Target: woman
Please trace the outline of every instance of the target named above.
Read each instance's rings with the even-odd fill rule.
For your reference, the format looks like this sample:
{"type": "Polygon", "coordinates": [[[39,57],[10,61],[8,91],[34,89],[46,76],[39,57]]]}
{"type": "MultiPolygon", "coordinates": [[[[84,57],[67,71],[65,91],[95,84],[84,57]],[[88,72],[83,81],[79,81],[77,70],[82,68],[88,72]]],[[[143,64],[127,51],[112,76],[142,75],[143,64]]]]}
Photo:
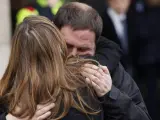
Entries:
{"type": "MultiPolygon", "coordinates": [[[[108,78],[108,70],[104,67],[98,67],[95,65],[85,63],[92,63],[96,64],[96,62],[89,60],[81,59],[72,57],[68,58],[67,55],[67,49],[66,44],[62,37],[60,33],[53,23],[44,17],[38,16],[31,17],[27,17],[17,28],[13,37],[13,43],[9,63],[4,75],[0,83],[0,108],[4,108],[2,111],[8,114],[8,113],[18,118],[25,119],[34,119],[37,107],[36,109],[37,104],[55,103],[55,105],[51,104],[51,113],[47,115],[49,116],[48,119],[52,119],[59,120],[59,119],[70,120],[76,119],[84,120],[88,119],[99,120],[103,119],[103,115],[101,111],[101,107],[93,90],[94,89],[98,97],[104,96],[108,90],[107,85],[105,87],[106,79],[102,81],[98,81],[95,76],[99,76],[102,78],[108,78]],[[87,71],[94,75],[94,76],[88,75],[87,71]],[[82,73],[86,78],[82,76],[82,73]],[[105,88],[102,91],[101,88],[105,88]]],[[[8,119],[10,118],[6,117],[8,119]]]]}

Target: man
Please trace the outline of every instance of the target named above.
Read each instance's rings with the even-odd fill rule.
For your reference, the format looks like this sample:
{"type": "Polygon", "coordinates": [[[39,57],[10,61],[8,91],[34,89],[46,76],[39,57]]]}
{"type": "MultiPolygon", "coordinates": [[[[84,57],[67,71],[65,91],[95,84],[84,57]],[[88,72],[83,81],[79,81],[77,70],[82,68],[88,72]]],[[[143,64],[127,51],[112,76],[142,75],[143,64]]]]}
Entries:
{"type": "Polygon", "coordinates": [[[106,120],[112,119],[135,120],[149,120],[150,118],[144,103],[140,92],[136,84],[130,76],[125,71],[121,64],[119,63],[119,59],[116,61],[117,58],[115,57],[118,52],[114,51],[115,50],[117,46],[113,43],[102,37],[100,37],[102,29],[102,21],[99,15],[94,9],[89,6],[85,4],[74,2],[75,3],[70,3],[65,5],[60,8],[55,17],[54,21],[57,26],[60,30],[63,35],[65,40],[66,40],[68,47],[69,53],[73,55],[88,56],[92,56],[96,55],[95,57],[99,60],[101,64],[108,66],[109,69],[111,74],[113,83],[112,88],[110,92],[108,92],[108,104],[103,105],[108,109],[104,111],[106,120]],[[103,46],[97,46],[98,51],[94,51],[96,50],[96,41],[99,45],[101,40],[102,41],[108,42],[108,46],[104,49],[104,44],[100,44],[103,46]]]}
{"type": "MultiPolygon", "coordinates": [[[[104,112],[104,120],[150,120],[150,118],[142,98],[139,90],[137,86],[133,80],[125,71],[122,66],[119,62],[120,58],[120,51],[117,45],[109,41],[103,37],[100,37],[102,29],[102,22],[101,18],[97,12],[92,8],[88,5],[76,2],[72,2],[67,4],[60,8],[56,16],[54,21],[57,26],[60,30],[63,35],[65,40],[66,40],[69,52],[72,55],[79,55],[83,57],[93,57],[97,60],[102,64],[107,66],[111,74],[113,84],[107,84],[112,87],[105,96],[105,98],[99,98],[101,99],[104,112]],[[96,42],[97,44],[97,49],[96,46],[96,42]]],[[[48,111],[44,107],[44,111],[48,111]]]]}

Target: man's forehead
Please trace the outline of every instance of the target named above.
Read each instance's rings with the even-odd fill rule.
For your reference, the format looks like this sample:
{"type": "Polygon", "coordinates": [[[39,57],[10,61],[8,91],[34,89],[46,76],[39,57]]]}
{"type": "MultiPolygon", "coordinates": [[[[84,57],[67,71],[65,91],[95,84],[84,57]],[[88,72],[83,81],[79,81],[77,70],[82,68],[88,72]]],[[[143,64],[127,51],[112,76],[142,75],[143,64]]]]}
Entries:
{"type": "Polygon", "coordinates": [[[74,30],[73,32],[76,34],[82,35],[83,36],[87,36],[85,35],[91,34],[92,31],[88,29],[84,29],[82,30],[74,30]]]}
{"type": "Polygon", "coordinates": [[[63,33],[64,38],[68,44],[80,46],[84,46],[86,47],[90,45],[91,45],[91,46],[95,44],[95,36],[94,32],[92,32],[89,30],[74,30],[70,27],[68,26],[63,27],[61,30],[62,35],[63,33]]]}
{"type": "Polygon", "coordinates": [[[75,29],[70,26],[66,26],[62,27],[60,31],[62,32],[62,34],[66,35],[71,34],[78,37],[84,37],[82,36],[87,37],[95,37],[95,33],[89,29],[75,29]]]}
{"type": "Polygon", "coordinates": [[[70,38],[66,38],[66,43],[73,46],[80,47],[91,47],[95,44],[92,42],[87,40],[83,40],[83,41],[79,39],[70,38]]]}

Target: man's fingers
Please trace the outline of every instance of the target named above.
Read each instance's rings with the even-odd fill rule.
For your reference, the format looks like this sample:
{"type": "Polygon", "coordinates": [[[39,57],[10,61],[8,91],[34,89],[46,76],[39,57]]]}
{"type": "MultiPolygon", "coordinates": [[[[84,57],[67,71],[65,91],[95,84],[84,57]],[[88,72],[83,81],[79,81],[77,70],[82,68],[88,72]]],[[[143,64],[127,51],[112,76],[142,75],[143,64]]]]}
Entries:
{"type": "Polygon", "coordinates": [[[83,71],[81,74],[85,77],[87,77],[85,78],[89,77],[89,74],[88,73],[83,71]]]}
{"type": "Polygon", "coordinates": [[[108,68],[105,66],[100,65],[100,68],[105,72],[103,73],[110,74],[108,68]]]}
{"type": "MultiPolygon", "coordinates": [[[[101,78],[104,73],[103,70],[99,71],[101,70],[96,70],[89,68],[84,68],[83,71],[87,73],[95,76],[99,78],[101,78]]],[[[101,69],[100,67],[99,69],[101,69]]]]}
{"type": "Polygon", "coordinates": [[[40,116],[48,112],[49,112],[50,109],[54,108],[55,104],[53,103],[49,104],[48,106],[46,106],[39,110],[37,110],[36,115],[36,116],[40,116]]]}
{"type": "Polygon", "coordinates": [[[108,74],[109,72],[107,67],[105,66],[100,65],[98,66],[91,64],[85,64],[83,68],[83,70],[89,73],[94,74],[96,72],[98,72],[102,75],[104,75],[104,73],[108,74]]]}
{"type": "Polygon", "coordinates": [[[49,103],[45,104],[38,104],[37,106],[37,110],[39,110],[45,107],[50,105],[52,103],[49,103]]]}
{"type": "Polygon", "coordinates": [[[98,73],[95,73],[95,75],[85,72],[83,72],[82,75],[87,78],[89,78],[90,81],[93,82],[99,86],[101,85],[101,82],[99,78],[95,76],[97,76],[101,77],[102,76],[98,73]]]}
{"type": "Polygon", "coordinates": [[[83,71],[84,71],[88,73],[93,74],[96,72],[97,72],[97,71],[91,68],[85,67],[84,66],[83,71]]]}
{"type": "Polygon", "coordinates": [[[89,78],[91,81],[100,87],[101,86],[101,82],[100,79],[99,79],[93,75],[90,75],[89,78]]]}
{"type": "Polygon", "coordinates": [[[97,66],[92,64],[85,64],[84,67],[86,67],[96,70],[100,67],[97,66]]]}
{"type": "Polygon", "coordinates": [[[100,90],[100,87],[94,82],[88,78],[86,78],[86,80],[87,84],[88,84],[93,87],[95,91],[100,90]]]}
{"type": "Polygon", "coordinates": [[[99,65],[99,69],[97,71],[103,76],[105,72],[104,72],[100,66],[99,65]]]}
{"type": "Polygon", "coordinates": [[[49,111],[47,112],[39,117],[38,116],[38,120],[44,120],[48,118],[51,114],[51,112],[49,111]]]}

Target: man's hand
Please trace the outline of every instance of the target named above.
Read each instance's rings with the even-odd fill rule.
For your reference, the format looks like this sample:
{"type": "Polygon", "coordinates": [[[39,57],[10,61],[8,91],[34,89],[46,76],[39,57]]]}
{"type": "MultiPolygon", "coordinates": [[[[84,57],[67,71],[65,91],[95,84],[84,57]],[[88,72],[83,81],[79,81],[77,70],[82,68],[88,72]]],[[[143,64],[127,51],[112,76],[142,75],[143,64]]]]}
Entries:
{"type": "Polygon", "coordinates": [[[111,90],[112,84],[112,80],[108,70],[106,66],[98,66],[100,67],[90,64],[85,64],[83,70],[82,75],[87,78],[85,79],[87,83],[93,87],[98,96],[98,97],[102,97],[103,96],[111,90]]]}
{"type": "MultiPolygon", "coordinates": [[[[50,110],[53,108],[54,108],[55,104],[53,103],[49,104],[41,105],[37,105],[37,109],[35,114],[30,120],[44,120],[50,116],[51,114],[50,110]]],[[[28,120],[30,119],[28,118],[23,118],[21,119],[16,117],[11,114],[9,114],[6,116],[6,120],[28,120]]]]}
{"type": "Polygon", "coordinates": [[[43,120],[50,116],[51,114],[50,110],[53,108],[54,108],[55,104],[53,103],[49,104],[43,105],[37,105],[37,109],[35,114],[32,118],[32,120],[43,120]]]}

